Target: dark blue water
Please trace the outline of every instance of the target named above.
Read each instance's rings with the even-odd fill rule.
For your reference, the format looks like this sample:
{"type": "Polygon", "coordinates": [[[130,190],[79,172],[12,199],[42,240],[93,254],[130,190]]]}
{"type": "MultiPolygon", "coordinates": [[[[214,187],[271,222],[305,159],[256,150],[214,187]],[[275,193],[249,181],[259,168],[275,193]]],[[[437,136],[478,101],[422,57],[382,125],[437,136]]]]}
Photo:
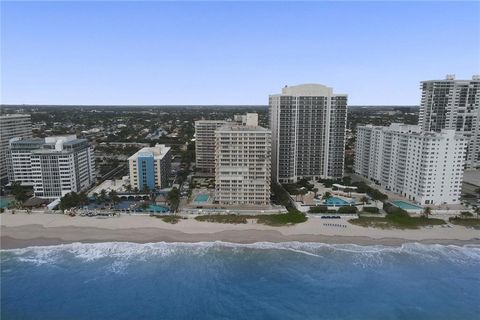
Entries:
{"type": "Polygon", "coordinates": [[[216,242],[191,244],[141,244],[123,243],[77,244],[1,251],[1,319],[298,319],[480,319],[480,246],[465,247],[411,244],[398,247],[286,243],[281,244],[261,243],[250,245],[240,245],[216,242]]]}

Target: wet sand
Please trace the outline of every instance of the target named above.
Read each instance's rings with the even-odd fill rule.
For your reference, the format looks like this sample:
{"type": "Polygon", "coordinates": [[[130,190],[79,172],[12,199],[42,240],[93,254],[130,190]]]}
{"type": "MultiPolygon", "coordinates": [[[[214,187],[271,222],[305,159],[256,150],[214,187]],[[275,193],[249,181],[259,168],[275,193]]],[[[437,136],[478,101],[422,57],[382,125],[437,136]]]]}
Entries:
{"type": "Polygon", "coordinates": [[[453,244],[457,245],[472,244],[480,244],[480,231],[459,226],[448,228],[437,227],[412,230],[402,230],[392,229],[386,230],[360,227],[350,224],[346,219],[334,220],[326,220],[315,218],[311,218],[305,223],[292,226],[273,227],[255,223],[251,221],[246,224],[224,224],[204,222],[199,222],[191,218],[183,220],[176,224],[165,223],[160,219],[147,216],[125,216],[102,219],[87,217],[70,217],[65,215],[36,213],[32,214],[16,213],[18,214],[2,214],[0,218],[0,248],[5,249],[62,244],[76,242],[92,243],[99,242],[113,242],[117,241],[142,243],[157,242],[185,242],[220,241],[240,243],[269,242],[285,242],[292,241],[333,243],[337,244],[350,243],[362,245],[372,245],[377,244],[397,246],[407,242],[416,242],[432,244],[453,244]]]}

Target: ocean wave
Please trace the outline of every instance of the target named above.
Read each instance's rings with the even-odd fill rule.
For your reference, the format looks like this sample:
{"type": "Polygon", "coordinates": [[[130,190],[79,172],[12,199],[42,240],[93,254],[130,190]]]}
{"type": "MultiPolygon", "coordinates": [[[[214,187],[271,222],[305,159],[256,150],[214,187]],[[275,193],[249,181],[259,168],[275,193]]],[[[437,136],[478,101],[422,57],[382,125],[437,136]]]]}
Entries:
{"type": "Polygon", "coordinates": [[[127,242],[79,243],[75,243],[51,246],[42,246],[2,250],[0,251],[23,262],[39,264],[53,263],[66,256],[73,257],[87,262],[94,261],[104,258],[112,258],[124,261],[132,260],[139,261],[146,260],[152,257],[168,257],[174,255],[203,255],[217,251],[229,251],[234,254],[243,253],[247,250],[278,250],[287,251],[297,254],[322,258],[328,258],[345,256],[354,257],[359,264],[377,264],[382,263],[385,257],[395,257],[401,255],[429,261],[447,260],[453,263],[480,263],[480,245],[469,245],[463,246],[431,244],[409,243],[398,246],[371,245],[365,246],[353,244],[336,244],[297,242],[283,242],[279,243],[265,242],[260,242],[249,244],[244,244],[216,241],[210,242],[182,243],[178,242],[171,243],[163,242],[142,244],[127,242]]]}

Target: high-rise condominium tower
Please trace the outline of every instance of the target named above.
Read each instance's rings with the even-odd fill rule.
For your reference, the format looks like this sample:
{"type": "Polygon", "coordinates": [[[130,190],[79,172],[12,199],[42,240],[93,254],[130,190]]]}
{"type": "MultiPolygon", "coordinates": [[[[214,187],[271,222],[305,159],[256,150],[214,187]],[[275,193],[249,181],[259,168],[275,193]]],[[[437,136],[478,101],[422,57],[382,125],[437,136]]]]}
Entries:
{"type": "Polygon", "coordinates": [[[28,114],[9,114],[0,116],[0,180],[6,180],[7,176],[7,156],[9,144],[9,140],[16,137],[21,138],[27,138],[32,136],[32,131],[31,116],[28,114]]]}
{"type": "Polygon", "coordinates": [[[199,120],[195,122],[195,137],[196,139],[195,144],[196,168],[206,173],[214,173],[215,169],[215,130],[227,123],[227,121],[219,120],[199,120]]]}
{"type": "Polygon", "coordinates": [[[24,185],[33,185],[35,196],[45,198],[59,198],[72,191],[77,192],[83,191],[95,182],[95,167],[93,150],[89,142],[84,139],[77,139],[75,135],[41,138],[11,139],[9,146],[9,173],[11,181],[17,181],[24,185]]]}
{"type": "Polygon", "coordinates": [[[355,163],[354,168],[355,172],[380,184],[386,189],[400,194],[415,202],[425,205],[455,204],[460,201],[466,140],[463,135],[457,133],[453,130],[444,129],[440,132],[423,132],[419,126],[407,125],[395,123],[387,127],[367,125],[357,127],[357,136],[355,148],[355,163]]]}
{"type": "Polygon", "coordinates": [[[333,94],[332,88],[317,84],[306,84],[282,88],[282,94],[271,95],[269,99],[270,125],[272,132],[272,178],[277,182],[286,183],[295,182],[303,178],[311,179],[337,177],[343,176],[344,168],[344,155],[347,109],[347,95],[339,94],[333,94]]]}
{"type": "Polygon", "coordinates": [[[264,207],[270,205],[271,159],[271,131],[257,125],[258,114],[248,114],[242,117],[235,117],[235,121],[226,124],[215,131],[215,199],[219,204],[264,207]]]}
{"type": "Polygon", "coordinates": [[[465,162],[467,167],[471,167],[480,166],[480,76],[473,76],[471,80],[455,80],[454,75],[447,75],[446,80],[437,80],[421,81],[422,94],[419,118],[419,123],[423,131],[434,131],[439,132],[443,129],[448,129],[455,130],[469,139],[465,162]]]}

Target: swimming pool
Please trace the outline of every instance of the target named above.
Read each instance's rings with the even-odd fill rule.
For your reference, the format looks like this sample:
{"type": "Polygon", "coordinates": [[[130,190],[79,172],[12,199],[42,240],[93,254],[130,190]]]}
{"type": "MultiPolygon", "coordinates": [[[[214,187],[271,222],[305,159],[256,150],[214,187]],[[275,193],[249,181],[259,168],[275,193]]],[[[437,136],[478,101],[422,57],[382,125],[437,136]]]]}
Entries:
{"type": "Polygon", "coordinates": [[[195,202],[207,202],[209,198],[209,196],[204,194],[200,194],[202,195],[197,195],[195,198],[195,202]]]}
{"type": "Polygon", "coordinates": [[[165,213],[169,211],[169,208],[166,207],[161,205],[156,205],[150,204],[146,211],[158,213],[165,213]]]}
{"type": "Polygon", "coordinates": [[[422,210],[422,207],[416,205],[400,200],[391,201],[392,204],[404,210],[422,210]]]}
{"type": "Polygon", "coordinates": [[[10,199],[6,198],[0,198],[0,208],[7,208],[11,201],[10,199]]]}
{"type": "Polygon", "coordinates": [[[328,199],[324,200],[324,204],[325,204],[328,206],[335,206],[350,205],[350,203],[340,198],[336,197],[329,197],[328,199]]]}

